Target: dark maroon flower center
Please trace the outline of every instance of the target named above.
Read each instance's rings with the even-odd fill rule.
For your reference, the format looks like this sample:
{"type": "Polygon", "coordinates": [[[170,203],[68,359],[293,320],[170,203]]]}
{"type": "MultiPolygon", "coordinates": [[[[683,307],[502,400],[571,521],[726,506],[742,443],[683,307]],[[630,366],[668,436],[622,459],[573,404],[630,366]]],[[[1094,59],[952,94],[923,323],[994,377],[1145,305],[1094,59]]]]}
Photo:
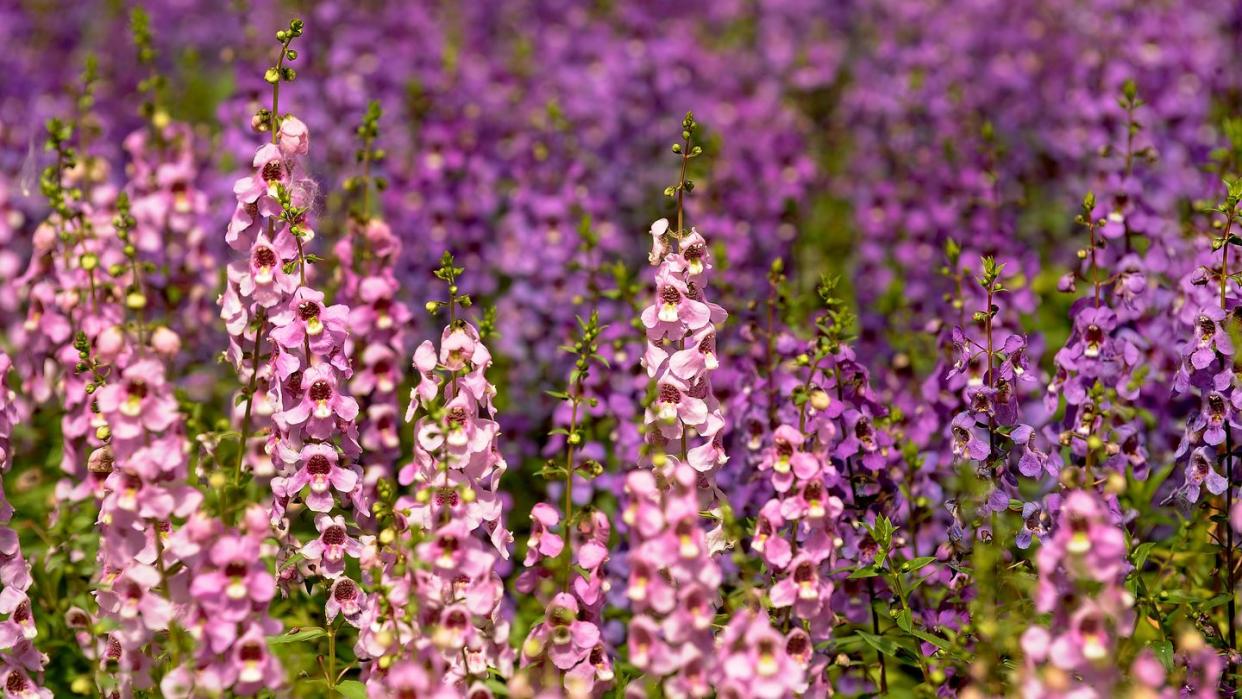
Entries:
{"type": "Polygon", "coordinates": [[[667,304],[678,304],[681,299],[681,294],[675,287],[669,286],[663,286],[660,292],[660,296],[663,302],[667,304]]]}
{"type": "Polygon", "coordinates": [[[320,308],[319,304],[312,301],[304,301],[298,305],[298,315],[304,322],[316,318],[320,315],[320,308]]]}
{"type": "Polygon", "coordinates": [[[339,602],[351,602],[356,599],[358,590],[355,583],[347,578],[341,578],[334,588],[333,593],[334,598],[339,602]]]}
{"type": "Polygon", "coordinates": [[[128,384],[127,389],[128,395],[133,398],[141,399],[146,397],[148,393],[147,384],[141,380],[131,380],[128,384]]]}
{"type": "Polygon", "coordinates": [[[794,452],[794,447],[787,440],[781,439],[776,440],[775,449],[779,457],[788,458],[792,456],[794,452]]]}
{"type": "Polygon", "coordinates": [[[789,637],[786,647],[787,653],[792,656],[803,656],[809,648],[809,640],[804,634],[794,634],[789,637]]]}
{"type": "Polygon", "coordinates": [[[450,555],[454,553],[458,550],[458,542],[455,536],[444,535],[438,539],[439,547],[444,554],[450,555]]]}
{"type": "Polygon", "coordinates": [[[467,419],[467,414],[465,409],[460,406],[455,406],[450,408],[447,415],[448,422],[458,425],[461,425],[465,423],[467,419]]]}
{"type": "Polygon", "coordinates": [[[283,173],[283,166],[277,161],[272,161],[263,166],[262,175],[265,180],[270,182],[281,178],[283,173]]]}
{"type": "Polygon", "coordinates": [[[340,526],[334,525],[328,527],[324,532],[322,537],[324,543],[330,546],[339,546],[345,544],[347,537],[345,529],[340,526]]]}
{"type": "Polygon", "coordinates": [[[261,662],[264,657],[264,650],[260,644],[252,642],[248,642],[243,645],[239,652],[240,659],[244,662],[261,662]]]}
{"type": "Polygon", "coordinates": [[[714,333],[708,333],[699,344],[698,349],[702,353],[709,354],[714,352],[715,338],[714,333]]]}
{"type": "Polygon", "coordinates": [[[686,248],[683,252],[684,258],[689,261],[697,261],[701,259],[705,252],[705,246],[701,243],[694,243],[686,248]]]}
{"type": "Polygon", "coordinates": [[[817,481],[813,481],[808,483],[804,490],[804,499],[810,502],[819,502],[823,500],[823,486],[817,481]]]}
{"type": "Polygon", "coordinates": [[[858,420],[855,426],[855,436],[866,446],[873,446],[873,433],[872,426],[868,418],[863,417],[858,420]]]}
{"type": "Polygon", "coordinates": [[[245,577],[248,570],[248,566],[245,562],[239,561],[233,561],[226,564],[224,571],[227,577],[234,579],[245,577]]]}
{"type": "Polygon", "coordinates": [[[468,625],[469,621],[467,616],[463,611],[455,609],[450,612],[446,615],[444,620],[445,626],[455,629],[463,629],[468,625]]]}
{"type": "Polygon", "coordinates": [[[802,561],[795,569],[793,577],[795,581],[801,584],[813,582],[817,578],[813,565],[806,561],[802,561]]]}
{"type": "Polygon", "coordinates": [[[1226,412],[1226,407],[1224,397],[1219,393],[1212,392],[1207,399],[1209,410],[1214,417],[1223,417],[1226,412]]]}
{"type": "Polygon", "coordinates": [[[312,384],[310,391],[310,398],[314,401],[325,401],[329,400],[332,394],[332,387],[330,383],[325,380],[318,380],[312,384]]]}
{"type": "Polygon", "coordinates": [[[1204,315],[1199,317],[1198,322],[1199,331],[1201,340],[1205,342],[1210,340],[1214,337],[1216,330],[1216,322],[1204,315]]]}
{"type": "Polygon", "coordinates": [[[315,454],[308,460],[307,467],[308,472],[313,475],[327,475],[332,470],[332,464],[328,457],[322,454],[315,454]]]}
{"type": "Polygon", "coordinates": [[[661,384],[659,388],[659,400],[662,402],[678,404],[681,398],[681,393],[676,387],[669,384],[661,384]]]}
{"type": "Polygon", "coordinates": [[[278,259],[273,249],[266,246],[260,246],[255,249],[253,256],[255,265],[259,267],[273,267],[277,265],[278,259]]]}
{"type": "Polygon", "coordinates": [[[1091,345],[1098,346],[1102,343],[1104,338],[1102,329],[1096,324],[1092,323],[1087,328],[1085,334],[1086,341],[1091,345]]]}
{"type": "Polygon", "coordinates": [[[27,678],[18,670],[13,670],[8,675],[5,682],[6,690],[13,693],[18,693],[30,690],[30,684],[27,678]]]}
{"type": "Polygon", "coordinates": [[[435,494],[435,498],[437,506],[444,506],[453,507],[458,504],[459,498],[456,489],[448,487],[438,488],[435,494]]]}

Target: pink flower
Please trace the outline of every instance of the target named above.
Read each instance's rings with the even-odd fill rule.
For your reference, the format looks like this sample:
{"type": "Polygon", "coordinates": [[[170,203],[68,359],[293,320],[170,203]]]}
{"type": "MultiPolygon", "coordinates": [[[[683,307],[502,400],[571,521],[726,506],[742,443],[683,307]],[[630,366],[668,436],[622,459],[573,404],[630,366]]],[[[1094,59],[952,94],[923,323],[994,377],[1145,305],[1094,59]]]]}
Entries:
{"type": "Polygon", "coordinates": [[[358,416],[358,405],[354,399],[339,393],[336,373],[331,366],[321,364],[307,368],[303,374],[301,383],[305,390],[299,401],[283,413],[284,419],[291,425],[305,425],[306,433],[313,439],[329,439],[336,431],[336,419],[351,422],[358,416]]]}
{"type": "Polygon", "coordinates": [[[348,321],[349,309],[341,304],[325,307],[323,303],[324,296],[322,292],[304,286],[298,288],[285,310],[272,317],[273,328],[270,334],[274,340],[287,349],[300,349],[306,340],[312,352],[322,357],[330,357],[341,350],[348,333],[348,321]]]}
{"type": "Polygon", "coordinates": [[[139,439],[144,433],[159,433],[169,428],[178,417],[176,401],[165,388],[164,369],[162,363],[153,359],[139,359],[123,370],[121,381],[107,384],[96,393],[100,411],[107,417],[114,437],[123,440],[139,439]]]}
{"type": "Polygon", "coordinates": [[[538,503],[533,508],[531,514],[532,525],[530,537],[528,541],[526,557],[523,564],[529,567],[535,563],[541,558],[554,558],[559,556],[564,547],[564,540],[559,536],[549,530],[559,524],[559,513],[553,508],[545,503],[538,503]]]}
{"type": "Polygon", "coordinates": [[[224,621],[238,621],[247,617],[256,604],[266,605],[275,594],[275,582],[260,558],[258,544],[251,539],[230,535],[222,538],[213,545],[210,552],[210,559],[213,569],[200,572],[191,583],[191,594],[207,609],[224,621]]]}
{"type": "Polygon", "coordinates": [[[366,597],[356,582],[347,577],[338,577],[333,582],[329,592],[325,608],[325,612],[329,622],[333,621],[339,613],[352,625],[358,626],[362,610],[366,597]]]}
{"type": "Polygon", "coordinates": [[[282,459],[291,464],[299,464],[299,468],[284,484],[284,493],[291,498],[309,484],[310,492],[305,499],[307,507],[314,512],[325,513],[331,511],[334,503],[331,490],[335,489],[343,495],[349,495],[358,485],[358,474],[354,471],[340,466],[336,449],[328,444],[318,443],[304,445],[297,453],[280,444],[282,459]]]}
{"type": "Polygon", "coordinates": [[[712,314],[707,304],[691,298],[688,286],[669,270],[662,268],[657,275],[657,301],[642,312],[641,321],[654,339],[666,337],[678,340],[685,327],[692,331],[702,328],[712,320],[712,314]]]}
{"type": "Polygon", "coordinates": [[[308,130],[305,124],[294,116],[286,115],[280,121],[280,126],[277,138],[277,143],[283,156],[288,158],[307,154],[309,149],[309,139],[308,130]]]}
{"type": "Polygon", "coordinates": [[[173,615],[172,605],[153,591],[161,582],[160,573],[150,566],[144,565],[133,565],[123,575],[114,582],[111,591],[102,591],[98,593],[101,607],[122,620],[136,619],[140,617],[146,628],[153,631],[166,629],[173,615]]]}
{"type": "Polygon", "coordinates": [[[362,545],[348,534],[344,517],[338,515],[334,517],[321,513],[316,516],[315,523],[320,535],[301,547],[301,552],[305,559],[316,562],[321,562],[320,572],[326,577],[335,578],[343,574],[346,554],[358,559],[362,553],[362,545]]]}

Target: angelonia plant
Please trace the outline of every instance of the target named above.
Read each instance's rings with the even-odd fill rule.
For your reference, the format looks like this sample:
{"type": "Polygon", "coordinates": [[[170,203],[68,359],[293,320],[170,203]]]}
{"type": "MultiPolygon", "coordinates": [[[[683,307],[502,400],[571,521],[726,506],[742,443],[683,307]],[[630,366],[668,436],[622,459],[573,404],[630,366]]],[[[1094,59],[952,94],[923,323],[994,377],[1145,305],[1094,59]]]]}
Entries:
{"type": "Polygon", "coordinates": [[[1228,2],[979,2],[549,3],[312,3],[305,19],[284,17],[287,3],[85,2],[56,7],[25,1],[0,16],[0,469],[0,691],[4,697],[470,699],[945,697],[1049,699],[1235,697],[1239,690],[1240,473],[1242,292],[1242,77],[1230,67],[1242,39],[1242,10],[1228,2]]]}

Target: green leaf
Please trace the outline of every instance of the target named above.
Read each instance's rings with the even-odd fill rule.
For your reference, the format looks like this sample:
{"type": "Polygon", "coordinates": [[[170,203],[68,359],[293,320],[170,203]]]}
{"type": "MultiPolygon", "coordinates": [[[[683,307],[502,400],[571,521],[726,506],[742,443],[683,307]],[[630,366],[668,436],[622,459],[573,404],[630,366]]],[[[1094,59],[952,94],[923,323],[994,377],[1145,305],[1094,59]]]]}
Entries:
{"type": "Polygon", "coordinates": [[[881,653],[890,656],[895,656],[899,648],[894,642],[876,635],[859,630],[855,633],[869,645],[881,653]]]}
{"type": "Polygon", "coordinates": [[[895,621],[900,629],[908,633],[912,632],[913,627],[912,612],[908,609],[901,609],[895,616],[895,621]]]}
{"type": "Polygon", "coordinates": [[[1166,670],[1171,672],[1173,669],[1173,645],[1170,640],[1166,639],[1165,640],[1151,643],[1149,647],[1151,648],[1159,659],[1166,670]]]}
{"type": "Polygon", "coordinates": [[[934,556],[924,556],[909,560],[902,566],[904,571],[911,572],[915,572],[932,563],[939,559],[934,556]]]}
{"type": "Polygon", "coordinates": [[[1141,571],[1149,557],[1156,544],[1155,542],[1144,542],[1136,547],[1133,552],[1132,557],[1133,564],[1136,570],[1141,571]]]}
{"type": "Polygon", "coordinates": [[[859,568],[851,573],[848,577],[848,579],[857,579],[875,577],[881,573],[873,566],[867,566],[859,568]]]}
{"type": "Polygon", "coordinates": [[[951,647],[948,642],[936,635],[918,628],[913,628],[908,631],[916,637],[937,647],[942,650],[947,650],[951,647]]]}
{"type": "Polygon", "coordinates": [[[346,680],[339,683],[336,687],[338,693],[347,699],[366,699],[367,695],[366,687],[362,682],[355,680],[346,680]]]}
{"type": "Polygon", "coordinates": [[[320,627],[304,627],[292,632],[268,637],[268,646],[281,645],[306,641],[317,639],[326,635],[326,631],[320,627]]]}

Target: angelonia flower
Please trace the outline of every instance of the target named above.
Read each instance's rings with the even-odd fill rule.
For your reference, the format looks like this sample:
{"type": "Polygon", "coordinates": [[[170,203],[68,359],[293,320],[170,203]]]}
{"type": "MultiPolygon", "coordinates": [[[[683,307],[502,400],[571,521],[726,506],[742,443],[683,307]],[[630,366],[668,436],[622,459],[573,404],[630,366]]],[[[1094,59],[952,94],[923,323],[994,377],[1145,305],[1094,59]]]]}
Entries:
{"type": "Polygon", "coordinates": [[[344,234],[332,249],[340,262],[337,298],[351,309],[348,322],[351,338],[345,347],[355,370],[348,387],[359,399],[359,439],[365,455],[364,471],[391,478],[393,464],[400,456],[400,416],[396,391],[403,375],[402,366],[407,352],[406,331],[413,319],[402,296],[396,268],[403,246],[379,212],[377,202],[388,181],[371,173],[383,156],[383,151],[375,147],[381,110],[378,102],[371,102],[358,132],[361,143],[357,156],[362,163],[362,172],[345,183],[347,194],[352,200],[344,234]]]}
{"type": "MultiPolygon", "coordinates": [[[[52,692],[40,686],[43,671],[49,658],[36,647],[37,632],[31,601],[27,595],[32,583],[29,564],[23,556],[17,532],[9,526],[14,511],[0,486],[0,554],[3,558],[3,564],[0,568],[0,613],[7,617],[0,624],[0,680],[9,696],[51,698],[52,692]]],[[[12,465],[10,435],[18,417],[15,392],[5,386],[11,366],[9,356],[0,351],[0,474],[8,474],[12,465]]]]}
{"type": "Polygon", "coordinates": [[[497,567],[508,559],[512,536],[505,526],[498,487],[507,467],[499,446],[494,404],[496,389],[486,376],[493,360],[478,328],[458,315],[471,305],[470,297],[459,293],[457,280],[462,271],[446,252],[436,275],[448,285],[449,299],[427,304],[430,309],[446,311],[449,321],[442,331],[438,351],[429,340],[417,347],[413,362],[419,383],[412,389],[406,419],[413,422],[415,446],[413,460],[398,471],[397,482],[410,491],[398,497],[389,480],[381,481],[378,509],[382,526],[379,536],[363,536],[360,561],[369,595],[351,580],[331,593],[342,614],[355,614],[360,634],[354,651],[365,661],[364,678],[373,696],[406,684],[451,687],[472,695],[491,673],[511,676],[516,655],[508,642],[511,610],[503,604],[503,586],[497,567]],[[418,678],[408,669],[413,663],[425,674],[418,678]]]}
{"type": "Polygon", "coordinates": [[[1223,230],[1213,233],[1212,250],[1199,254],[1201,264],[1183,280],[1184,304],[1179,314],[1184,340],[1179,344],[1180,355],[1173,381],[1173,393],[1197,397],[1199,409],[1186,420],[1184,431],[1174,455],[1186,463],[1182,485],[1169,497],[1185,509],[1199,501],[1203,487],[1213,495],[1227,493],[1225,511],[1231,509],[1233,498],[1233,466],[1229,450],[1234,446],[1233,431],[1238,424],[1237,412],[1242,404],[1242,392],[1235,389],[1234,346],[1229,331],[1230,315],[1237,307],[1237,283],[1230,275],[1231,237],[1242,195],[1242,185],[1228,179],[1226,200],[1210,211],[1225,216],[1223,230]]]}
{"type": "MultiPolygon", "coordinates": [[[[716,489],[714,475],[726,457],[719,443],[725,424],[719,403],[711,391],[710,375],[717,368],[715,334],[726,315],[723,309],[707,301],[705,294],[712,261],[706,239],[694,229],[683,230],[682,201],[693,185],[683,179],[667,191],[678,203],[677,227],[661,221],[652,227],[651,263],[656,267],[654,296],[640,316],[648,341],[643,363],[656,388],[644,419],[648,465],[628,472],[625,483],[625,509],[622,519],[630,533],[626,596],[634,613],[628,628],[628,660],[644,674],[633,680],[628,691],[661,691],[671,696],[704,696],[711,690],[720,658],[714,653],[713,627],[723,572],[713,556],[725,547],[721,498],[716,489]],[[707,532],[699,512],[707,510],[717,518],[716,527],[707,532]]],[[[696,125],[689,113],[683,121],[683,141],[674,150],[685,161],[703,152],[691,141],[696,125]]]]}
{"type": "MultiPolygon", "coordinates": [[[[15,280],[26,309],[25,321],[14,328],[13,340],[24,349],[17,357],[26,393],[39,403],[54,397],[63,410],[61,468],[66,477],[58,484],[58,500],[77,502],[98,493],[87,482],[97,485],[101,479],[87,473],[87,455],[104,442],[98,431],[104,426],[92,408],[88,386],[95,383],[101,369],[91,357],[93,347],[100,363],[106,365],[122,343],[117,326],[124,312],[125,288],[133,274],[113,214],[118,199],[114,188],[87,184],[102,175],[85,166],[97,161],[73,146],[74,125],[55,119],[48,121],[48,149],[55,153],[55,161],[44,170],[40,183],[52,211],[33,233],[31,260],[25,272],[15,280]]],[[[126,212],[115,212],[124,219],[126,212]]]]}
{"type": "Polygon", "coordinates": [[[140,109],[146,123],[126,136],[121,145],[130,159],[127,168],[128,181],[125,189],[135,223],[128,240],[150,272],[143,281],[149,297],[148,311],[163,311],[175,333],[194,345],[210,343],[214,312],[212,298],[219,271],[212,241],[207,232],[208,197],[200,183],[201,155],[192,125],[172,120],[166,106],[166,78],[159,72],[148,12],[137,6],[131,11],[130,24],[139,65],[148,72],[138,85],[145,98],[140,109]]]}
{"type": "MultiPolygon", "coordinates": [[[[996,327],[995,322],[1000,307],[996,302],[998,296],[1007,290],[1002,280],[1004,265],[985,257],[977,283],[986,292],[983,308],[972,315],[978,331],[970,333],[960,326],[953,331],[952,364],[945,375],[949,385],[958,387],[963,403],[948,425],[947,436],[954,463],[968,463],[983,484],[984,493],[975,513],[981,517],[1007,510],[1012,496],[1018,495],[1018,476],[1037,480],[1059,474],[1059,453],[1041,444],[1035,429],[1020,421],[1021,386],[1032,381],[1025,337],[996,327]]],[[[987,523],[981,523],[975,537],[990,540],[995,534],[987,523]]]]}
{"type": "Polygon", "coordinates": [[[1237,457],[1241,170],[1242,6],[1228,0],[1138,2],[1134,0],[592,3],[311,3],[309,36],[274,3],[147,0],[141,2],[5,2],[0,20],[0,474],[0,687],[5,695],[460,697],[805,697],[850,696],[1235,697],[1239,666],[1237,457]],[[684,118],[668,212],[651,205],[667,137],[661,115],[692,98],[708,126],[684,118]]]}
{"type": "Polygon", "coordinates": [[[248,544],[222,524],[201,511],[202,495],[187,483],[188,448],[178,406],[172,396],[165,365],[151,345],[133,343],[124,348],[114,365],[120,374],[96,391],[96,401],[111,434],[99,462],[108,469],[100,511],[99,587],[96,596],[100,616],[115,623],[115,628],[97,640],[105,692],[112,681],[120,692],[152,688],[151,659],[162,648],[188,664],[177,666],[161,680],[162,691],[168,696],[192,696],[192,690],[250,694],[262,688],[276,689],[283,682],[280,667],[266,647],[266,637],[281,628],[265,612],[276,583],[257,555],[267,531],[266,520],[257,509],[247,513],[248,544]],[[183,657],[183,633],[196,641],[191,657],[183,657]]]}
{"type": "Polygon", "coordinates": [[[611,652],[603,637],[603,610],[610,584],[607,573],[611,525],[605,513],[589,507],[575,510],[575,477],[590,479],[599,475],[599,464],[579,449],[588,430],[589,408],[594,399],[584,394],[592,363],[599,362],[598,341],[601,334],[597,312],[579,322],[581,334],[566,347],[577,356],[568,389],[557,395],[571,407],[566,429],[564,462],[550,460],[543,471],[546,478],[560,477],[564,503],[562,511],[543,501],[532,507],[530,536],[516,588],[542,602],[546,611],[542,619],[533,625],[522,645],[519,670],[510,681],[510,694],[533,696],[541,691],[564,691],[566,695],[578,697],[600,696],[612,686],[615,675],[611,652]]]}
{"type": "Polygon", "coordinates": [[[733,612],[718,640],[719,674],[713,682],[716,696],[737,699],[748,697],[771,699],[803,695],[807,690],[805,677],[807,669],[804,663],[811,647],[804,645],[805,631],[795,629],[784,635],[772,626],[766,612],[756,608],[744,607],[733,612]]]}
{"type": "MultiPolygon", "coordinates": [[[[243,439],[248,436],[257,416],[270,421],[270,433],[264,441],[271,465],[271,523],[281,538],[282,585],[291,585],[300,577],[325,576],[329,591],[324,613],[330,621],[339,611],[340,562],[306,559],[299,566],[282,564],[304,545],[292,531],[290,507],[299,503],[312,513],[325,514],[340,510],[370,511],[362,486],[357,426],[358,402],[347,393],[352,367],[348,351],[350,309],[343,304],[330,304],[323,293],[310,285],[313,275],[307,246],[314,237],[308,216],[315,184],[298,176],[309,147],[308,129],[297,117],[271,111],[261,123],[271,132],[271,141],[258,149],[252,161],[253,172],[235,183],[236,208],[225,238],[232,249],[248,252],[247,260],[229,264],[229,285],[221,299],[222,312],[230,329],[230,355],[241,376],[249,375],[241,418],[243,439]]],[[[289,44],[301,34],[300,24],[294,24],[281,37],[281,66],[289,55],[289,44]]],[[[357,624],[358,611],[347,603],[345,619],[357,624]]]]}
{"type": "Polygon", "coordinates": [[[1036,611],[1050,615],[1049,625],[1033,624],[1022,634],[1021,645],[1025,660],[1021,683],[1024,697],[1071,696],[1098,697],[1112,696],[1111,689],[1122,679],[1114,659],[1121,639],[1129,637],[1135,621],[1134,599],[1123,583],[1129,570],[1124,532],[1112,523],[1108,507],[1099,495],[1087,490],[1073,490],[1065,496],[1051,536],[1046,537],[1035,557],[1039,576],[1034,598],[1036,611]]]}

